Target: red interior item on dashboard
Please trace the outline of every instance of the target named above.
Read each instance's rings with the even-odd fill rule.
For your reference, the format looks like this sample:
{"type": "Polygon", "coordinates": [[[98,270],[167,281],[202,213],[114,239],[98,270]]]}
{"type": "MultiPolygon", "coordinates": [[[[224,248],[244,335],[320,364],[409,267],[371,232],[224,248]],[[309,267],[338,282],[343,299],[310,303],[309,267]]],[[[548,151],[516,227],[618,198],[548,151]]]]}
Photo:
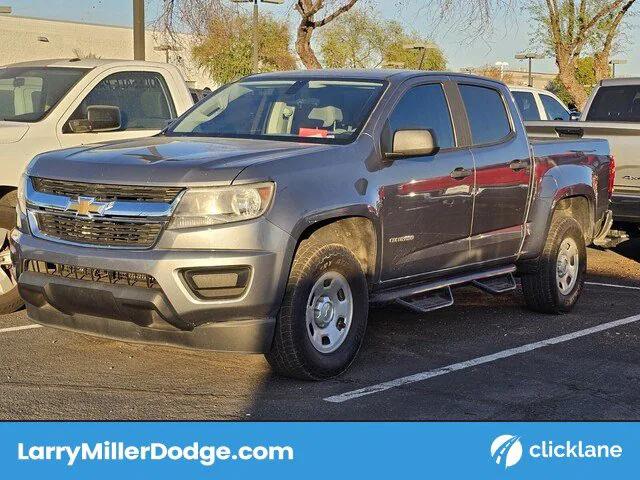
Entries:
{"type": "Polygon", "coordinates": [[[315,128],[300,128],[299,131],[299,136],[302,137],[310,137],[327,138],[329,133],[328,130],[315,128]]]}

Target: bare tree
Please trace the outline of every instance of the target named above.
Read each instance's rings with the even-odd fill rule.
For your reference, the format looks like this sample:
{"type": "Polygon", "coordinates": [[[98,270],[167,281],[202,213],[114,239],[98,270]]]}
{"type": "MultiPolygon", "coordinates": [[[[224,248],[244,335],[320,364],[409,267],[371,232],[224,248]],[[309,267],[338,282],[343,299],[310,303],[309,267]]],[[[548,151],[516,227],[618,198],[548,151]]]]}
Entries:
{"type": "Polygon", "coordinates": [[[342,14],[347,12],[356,4],[357,0],[296,0],[295,9],[299,13],[301,18],[298,26],[295,45],[299,58],[307,69],[318,69],[322,67],[313,49],[311,44],[313,36],[315,30],[328,24],[334,20],[342,14]],[[319,13],[324,14],[320,20],[315,18],[319,13]]]}

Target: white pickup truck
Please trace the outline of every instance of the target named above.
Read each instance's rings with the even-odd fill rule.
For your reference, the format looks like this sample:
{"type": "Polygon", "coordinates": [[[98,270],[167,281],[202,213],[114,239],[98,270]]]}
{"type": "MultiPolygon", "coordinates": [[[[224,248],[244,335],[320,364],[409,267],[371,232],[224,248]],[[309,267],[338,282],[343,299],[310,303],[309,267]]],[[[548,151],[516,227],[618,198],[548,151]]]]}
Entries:
{"type": "Polygon", "coordinates": [[[9,258],[8,231],[15,226],[16,187],[22,171],[34,156],[47,151],[87,144],[154,135],[164,128],[170,120],[180,115],[193,105],[192,96],[179,70],[170,64],[135,61],[94,59],[60,59],[28,62],[0,67],[0,314],[12,311],[22,304],[18,295],[9,258]]]}

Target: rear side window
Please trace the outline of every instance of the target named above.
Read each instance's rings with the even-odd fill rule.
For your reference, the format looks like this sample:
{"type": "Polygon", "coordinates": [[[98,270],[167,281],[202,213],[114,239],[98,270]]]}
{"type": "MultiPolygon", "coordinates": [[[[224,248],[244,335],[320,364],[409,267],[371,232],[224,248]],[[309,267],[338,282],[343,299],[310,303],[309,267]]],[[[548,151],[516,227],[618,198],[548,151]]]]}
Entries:
{"type": "Polygon", "coordinates": [[[460,91],[467,113],[470,125],[474,145],[480,145],[498,142],[507,137],[511,132],[511,128],[504,101],[501,94],[496,90],[492,88],[474,85],[460,85],[460,91]]]}
{"type": "MultiPolygon", "coordinates": [[[[166,126],[167,121],[175,117],[175,110],[169,94],[167,86],[161,74],[153,72],[137,72],[131,71],[112,74],[101,81],[85,98],[70,118],[70,120],[87,118],[87,107],[97,105],[116,106],[121,110],[122,130],[160,130],[166,126]]],[[[70,129],[65,127],[65,133],[70,133],[70,129]]]]}
{"type": "Polygon", "coordinates": [[[416,86],[405,94],[395,108],[389,119],[391,131],[418,129],[431,129],[440,148],[451,148],[455,146],[454,136],[450,112],[442,86],[438,84],[416,86]]]}
{"type": "Polygon", "coordinates": [[[640,122],[640,85],[629,85],[627,86],[616,86],[602,87],[598,90],[587,115],[587,121],[608,121],[631,122],[640,122]]]}
{"type": "Polygon", "coordinates": [[[540,97],[544,108],[547,115],[548,120],[566,121],[570,120],[570,115],[568,111],[555,99],[551,96],[542,94],[540,97]]]}
{"type": "Polygon", "coordinates": [[[540,121],[541,119],[534,95],[531,92],[516,91],[512,92],[512,93],[516,103],[522,116],[525,121],[540,121]]]}

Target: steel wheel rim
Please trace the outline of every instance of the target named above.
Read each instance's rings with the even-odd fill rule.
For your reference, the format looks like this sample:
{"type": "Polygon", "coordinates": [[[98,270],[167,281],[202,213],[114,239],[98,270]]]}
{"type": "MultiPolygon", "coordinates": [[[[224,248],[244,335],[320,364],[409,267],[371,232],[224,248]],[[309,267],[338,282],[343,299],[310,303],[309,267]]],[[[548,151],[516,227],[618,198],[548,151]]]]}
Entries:
{"type": "Polygon", "coordinates": [[[351,327],[353,316],[353,295],[347,279],[338,272],[327,272],[316,281],[309,295],[306,306],[306,328],[307,334],[314,348],[321,353],[326,354],[334,352],[344,343],[351,327]]]}
{"type": "Polygon", "coordinates": [[[568,295],[576,285],[579,273],[580,262],[578,244],[571,238],[565,238],[562,242],[559,248],[556,269],[556,283],[561,294],[568,295]]]}
{"type": "Polygon", "coordinates": [[[9,230],[0,227],[0,296],[5,294],[12,290],[16,287],[17,283],[15,274],[15,270],[11,261],[9,245],[9,230]]]}

